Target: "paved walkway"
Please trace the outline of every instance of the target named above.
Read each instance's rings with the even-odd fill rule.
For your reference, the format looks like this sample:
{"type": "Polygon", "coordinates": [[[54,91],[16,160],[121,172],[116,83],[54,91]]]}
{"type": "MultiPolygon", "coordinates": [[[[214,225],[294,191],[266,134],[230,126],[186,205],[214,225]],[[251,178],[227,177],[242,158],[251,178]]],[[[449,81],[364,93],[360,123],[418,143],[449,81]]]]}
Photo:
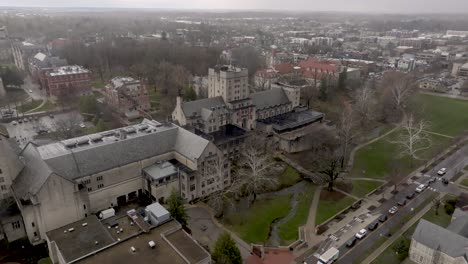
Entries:
{"type": "Polygon", "coordinates": [[[434,132],[424,130],[425,133],[431,134],[444,137],[454,139],[452,138],[456,138],[455,137],[447,135],[434,132]]]}
{"type": "Polygon", "coordinates": [[[43,99],[41,104],[37,107],[33,109],[29,110],[24,113],[25,114],[31,113],[37,110],[38,109],[42,108],[47,102],[47,99],[43,99]]]}
{"type": "Polygon", "coordinates": [[[368,178],[358,177],[354,178],[354,177],[352,178],[348,178],[348,180],[356,180],[371,181],[375,181],[385,183],[387,183],[387,181],[382,179],[368,178]]]}
{"type": "Polygon", "coordinates": [[[305,242],[306,240],[309,245],[314,245],[320,242],[323,238],[320,236],[315,234],[315,229],[316,225],[315,222],[316,218],[316,214],[320,198],[321,190],[321,186],[318,186],[315,191],[314,195],[309,211],[309,213],[306,224],[304,227],[305,235],[305,242]]]}
{"type": "MultiPolygon", "coordinates": [[[[362,263],[363,264],[369,264],[374,260],[381,254],[391,245],[398,239],[402,236],[404,232],[406,232],[409,228],[423,217],[425,213],[429,211],[432,207],[432,203],[430,203],[427,205],[419,212],[412,218],[401,228],[386,241],[378,248],[371,253],[362,263]]],[[[437,197],[440,199],[445,195],[442,194],[437,197]]]]}

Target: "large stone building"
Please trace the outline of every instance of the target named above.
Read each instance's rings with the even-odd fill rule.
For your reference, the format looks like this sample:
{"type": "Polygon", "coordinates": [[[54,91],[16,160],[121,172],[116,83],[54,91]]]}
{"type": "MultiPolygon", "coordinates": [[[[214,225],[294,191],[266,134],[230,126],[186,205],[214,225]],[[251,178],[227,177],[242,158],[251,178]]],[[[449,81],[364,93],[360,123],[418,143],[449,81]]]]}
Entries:
{"type": "Polygon", "coordinates": [[[182,197],[189,201],[202,197],[223,189],[232,182],[228,169],[218,170],[209,169],[216,164],[221,168],[228,168],[229,164],[219,164],[220,151],[213,143],[171,123],[164,124],[146,119],[140,124],[40,146],[29,142],[19,155],[24,167],[17,175],[13,175],[12,191],[22,215],[27,235],[31,243],[36,244],[44,241],[46,232],[85,218],[104,209],[120,206],[141,196],[149,197],[154,201],[164,202],[171,191],[179,191],[182,197]]]}
{"type": "Polygon", "coordinates": [[[137,118],[141,116],[146,112],[150,110],[150,105],[149,92],[145,83],[134,79],[131,77],[114,77],[105,88],[105,102],[126,118],[131,119],[137,118]]]}
{"type": "Polygon", "coordinates": [[[423,219],[420,220],[413,234],[409,254],[410,260],[419,264],[464,264],[468,263],[468,213],[459,209],[456,209],[452,217],[451,222],[447,228],[437,225],[423,219]]]}
{"type": "Polygon", "coordinates": [[[48,96],[57,97],[64,95],[76,95],[78,96],[91,94],[91,80],[90,71],[81,66],[73,65],[69,65],[55,68],[45,73],[45,81],[46,91],[48,96]]]}
{"type": "Polygon", "coordinates": [[[68,65],[68,64],[66,59],[62,59],[56,56],[50,56],[44,53],[40,52],[29,59],[29,70],[33,79],[39,83],[41,89],[47,89],[46,84],[47,86],[46,79],[46,73],[56,68],[68,65]]]}
{"type": "MultiPolygon", "coordinates": [[[[271,85],[270,89],[254,93],[250,93],[247,82],[248,73],[246,69],[241,69],[230,66],[219,66],[209,70],[209,98],[184,103],[181,97],[177,99],[176,106],[172,114],[172,119],[176,121],[182,126],[192,128],[202,133],[222,150],[229,153],[238,153],[245,136],[242,131],[254,130],[264,119],[273,122],[273,118],[283,115],[283,125],[288,127],[288,132],[297,128],[322,120],[323,115],[318,118],[309,118],[309,115],[298,115],[296,116],[307,117],[299,122],[297,118],[287,118],[286,115],[294,115],[295,110],[309,112],[311,110],[299,108],[301,87],[297,86],[278,84],[271,85]],[[290,120],[292,123],[287,124],[290,120]],[[220,138],[224,140],[216,140],[220,138]]],[[[287,131],[282,129],[278,130],[267,129],[273,133],[287,131]]],[[[296,141],[305,135],[289,138],[296,141]]],[[[286,152],[297,148],[287,148],[286,152]]],[[[226,155],[230,158],[237,155],[226,155]]]]}

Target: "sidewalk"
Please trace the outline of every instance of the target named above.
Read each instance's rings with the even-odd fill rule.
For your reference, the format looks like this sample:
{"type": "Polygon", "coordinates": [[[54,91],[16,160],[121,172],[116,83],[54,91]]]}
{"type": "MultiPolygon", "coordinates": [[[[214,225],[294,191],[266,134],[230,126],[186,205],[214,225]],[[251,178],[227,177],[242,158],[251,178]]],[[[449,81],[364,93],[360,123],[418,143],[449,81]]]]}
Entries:
{"type": "MultiPolygon", "coordinates": [[[[369,255],[362,263],[365,264],[369,264],[374,260],[381,254],[391,245],[398,239],[402,236],[403,233],[407,231],[410,227],[422,218],[426,212],[427,212],[431,209],[432,205],[432,203],[430,203],[427,205],[419,212],[412,218],[401,228],[378,248],[369,255]]],[[[437,197],[440,199],[445,195],[441,194],[437,197]]]]}

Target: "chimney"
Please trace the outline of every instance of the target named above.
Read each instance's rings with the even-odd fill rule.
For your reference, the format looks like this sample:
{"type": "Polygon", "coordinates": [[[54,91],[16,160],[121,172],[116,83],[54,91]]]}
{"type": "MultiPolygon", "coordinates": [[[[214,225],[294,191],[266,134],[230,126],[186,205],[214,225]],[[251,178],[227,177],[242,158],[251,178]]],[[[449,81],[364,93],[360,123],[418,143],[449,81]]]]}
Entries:
{"type": "Polygon", "coordinates": [[[127,138],[127,134],[125,130],[124,129],[120,129],[119,133],[120,137],[120,140],[123,140],[127,138]]]}

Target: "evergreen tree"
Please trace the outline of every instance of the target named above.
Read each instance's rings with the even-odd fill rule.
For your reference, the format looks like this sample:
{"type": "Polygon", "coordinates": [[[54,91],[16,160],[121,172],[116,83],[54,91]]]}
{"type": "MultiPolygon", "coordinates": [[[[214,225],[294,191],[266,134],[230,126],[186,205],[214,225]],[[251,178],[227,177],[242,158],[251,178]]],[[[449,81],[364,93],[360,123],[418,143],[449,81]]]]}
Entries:
{"type": "Polygon", "coordinates": [[[194,88],[190,86],[186,88],[184,92],[184,100],[187,101],[193,101],[197,99],[197,95],[194,89],[192,89],[194,88]]]}
{"type": "Polygon", "coordinates": [[[79,101],[79,108],[81,113],[92,114],[96,114],[98,110],[97,107],[97,102],[96,98],[92,95],[88,96],[82,96],[79,101]]]}
{"type": "Polygon", "coordinates": [[[173,191],[169,197],[167,201],[167,202],[169,206],[168,210],[173,218],[177,220],[183,227],[187,227],[187,219],[188,217],[186,213],[182,198],[180,196],[177,192],[173,191]]]}
{"type": "Polygon", "coordinates": [[[95,127],[95,131],[97,132],[101,132],[107,130],[107,127],[105,123],[102,119],[99,119],[95,127]]]}
{"type": "Polygon", "coordinates": [[[212,258],[215,263],[220,264],[242,264],[242,258],[239,250],[234,241],[228,233],[223,233],[217,240],[214,246],[214,249],[212,254],[212,258]]]}
{"type": "Polygon", "coordinates": [[[338,89],[342,90],[346,88],[347,74],[347,67],[344,67],[342,72],[339,74],[338,83],[338,89]]]}
{"type": "Polygon", "coordinates": [[[328,86],[327,79],[326,77],[321,80],[321,83],[319,91],[319,99],[323,101],[326,101],[328,96],[328,86]]]}

